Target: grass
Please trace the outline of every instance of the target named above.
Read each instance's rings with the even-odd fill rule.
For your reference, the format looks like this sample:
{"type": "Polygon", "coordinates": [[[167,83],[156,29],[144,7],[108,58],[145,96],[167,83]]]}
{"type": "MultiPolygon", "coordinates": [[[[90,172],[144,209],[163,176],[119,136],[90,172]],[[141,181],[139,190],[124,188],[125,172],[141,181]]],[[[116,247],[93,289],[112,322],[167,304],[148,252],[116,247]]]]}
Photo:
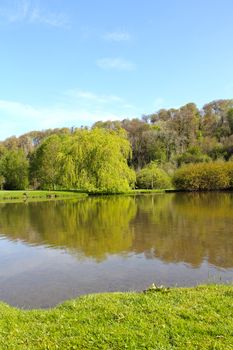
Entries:
{"type": "Polygon", "coordinates": [[[78,192],[76,191],[33,191],[35,190],[20,191],[16,190],[18,191],[0,191],[0,202],[16,202],[37,201],[50,200],[78,198],[85,196],[87,196],[87,194],[78,192]]]}
{"type": "Polygon", "coordinates": [[[97,191],[88,192],[88,194],[92,196],[101,195],[128,195],[145,194],[162,193],[164,193],[170,190],[162,189],[133,189],[135,190],[131,190],[124,192],[109,193],[105,192],[97,191]]]}
{"type": "Polygon", "coordinates": [[[46,349],[107,349],[136,349],[158,350],[185,349],[219,349],[228,350],[232,349],[233,339],[233,313],[232,309],[233,297],[233,286],[201,286],[193,288],[175,288],[170,290],[158,289],[142,293],[119,293],[90,295],[69,301],[51,310],[32,310],[28,311],[16,309],[5,304],[0,304],[0,349],[25,349],[29,350],[46,349]]]}
{"type": "Polygon", "coordinates": [[[160,193],[164,193],[168,190],[162,189],[135,189],[137,190],[132,190],[128,192],[116,193],[109,193],[98,191],[90,192],[79,190],[54,191],[48,191],[26,190],[21,190],[23,191],[17,190],[0,190],[0,202],[17,202],[40,201],[49,200],[66,199],[77,198],[89,196],[110,195],[124,195],[147,194],[160,193]]]}

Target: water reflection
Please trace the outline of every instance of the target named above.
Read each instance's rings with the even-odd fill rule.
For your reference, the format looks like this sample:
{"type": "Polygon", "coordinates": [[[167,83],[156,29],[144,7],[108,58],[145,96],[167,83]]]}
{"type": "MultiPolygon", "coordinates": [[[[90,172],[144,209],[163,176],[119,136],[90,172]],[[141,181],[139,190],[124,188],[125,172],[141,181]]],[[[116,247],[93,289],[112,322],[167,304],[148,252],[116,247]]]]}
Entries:
{"type": "Polygon", "coordinates": [[[21,240],[30,244],[43,245],[60,248],[64,248],[76,255],[77,259],[93,258],[98,262],[105,260],[109,255],[116,254],[124,256],[132,254],[143,254],[146,259],[158,258],[164,262],[169,263],[183,262],[197,268],[206,260],[217,267],[228,268],[233,267],[233,195],[229,193],[202,193],[198,194],[174,194],[137,196],[95,197],[78,201],[50,202],[43,202],[24,204],[0,204],[0,233],[12,240],[21,240]]]}
{"type": "Polygon", "coordinates": [[[78,253],[84,257],[91,257],[99,261],[105,259],[108,254],[119,253],[129,251],[134,237],[133,228],[129,226],[130,221],[135,217],[137,207],[134,199],[130,197],[108,197],[104,198],[91,198],[87,200],[56,202],[46,202],[30,203],[26,205],[18,204],[5,204],[1,206],[0,213],[1,217],[0,232],[4,233],[10,239],[19,239],[32,244],[45,244],[53,247],[66,248],[78,253]]]}
{"type": "Polygon", "coordinates": [[[177,194],[165,196],[158,196],[150,199],[150,204],[145,196],[138,199],[138,214],[136,220],[140,226],[140,222],[144,221],[144,229],[145,235],[136,230],[135,235],[139,240],[136,239],[134,245],[136,252],[153,252],[147,255],[149,258],[158,257],[164,261],[169,262],[184,262],[190,264],[195,267],[199,266],[203,260],[208,260],[209,263],[219,267],[229,268],[233,266],[233,196],[229,193],[205,193],[193,194],[177,194]],[[153,246],[154,250],[150,250],[153,246]]]}

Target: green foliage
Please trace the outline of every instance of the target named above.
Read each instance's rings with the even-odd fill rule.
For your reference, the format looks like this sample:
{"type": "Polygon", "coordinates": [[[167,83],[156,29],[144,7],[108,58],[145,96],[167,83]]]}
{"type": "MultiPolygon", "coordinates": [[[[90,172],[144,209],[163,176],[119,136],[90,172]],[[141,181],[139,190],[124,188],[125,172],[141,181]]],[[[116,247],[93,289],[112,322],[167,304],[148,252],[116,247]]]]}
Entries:
{"type": "Polygon", "coordinates": [[[184,166],[176,171],[173,178],[173,183],[176,188],[182,190],[198,191],[199,190],[212,190],[229,189],[232,187],[233,177],[233,162],[225,163],[227,162],[210,162],[212,163],[207,163],[191,164],[184,166]]]}
{"type": "Polygon", "coordinates": [[[13,190],[20,190],[24,189],[28,187],[28,170],[29,164],[27,158],[22,150],[7,150],[2,157],[0,163],[0,173],[1,187],[4,187],[4,189],[13,190]]]}
{"type": "Polygon", "coordinates": [[[137,173],[136,183],[138,188],[155,189],[159,189],[170,188],[171,186],[171,182],[170,178],[165,171],[159,168],[156,162],[151,162],[151,163],[137,173]]]}
{"type": "Polygon", "coordinates": [[[0,188],[2,191],[5,183],[5,177],[2,175],[0,175],[0,188]]]}
{"type": "Polygon", "coordinates": [[[209,349],[228,350],[232,349],[232,331],[233,327],[232,308],[232,286],[216,286],[212,285],[193,288],[176,288],[165,291],[142,293],[119,293],[91,295],[69,301],[53,309],[47,310],[35,310],[25,311],[10,307],[2,303],[0,307],[0,346],[1,350],[10,349],[18,350],[61,349],[138,349],[176,349],[183,350],[200,349],[205,350],[209,349]]]}
{"type": "Polygon", "coordinates": [[[199,147],[191,147],[187,149],[188,150],[176,158],[177,159],[177,163],[179,167],[184,164],[193,163],[208,162],[212,159],[207,155],[202,153],[199,147]]]}
{"type": "Polygon", "coordinates": [[[102,128],[95,128],[92,130],[78,130],[70,135],[55,135],[48,138],[38,147],[33,157],[31,171],[32,181],[38,184],[40,188],[50,189],[65,188],[81,189],[89,191],[112,192],[114,193],[128,191],[135,180],[135,172],[127,166],[127,159],[130,157],[131,149],[125,133],[122,129],[115,131],[102,128]]]}
{"type": "Polygon", "coordinates": [[[62,141],[65,136],[56,135],[52,135],[45,140],[37,149],[35,153],[31,156],[30,171],[30,176],[32,184],[35,188],[40,187],[41,189],[52,190],[62,188],[61,175],[62,175],[61,168],[61,163],[59,157],[62,151],[62,141]]]}
{"type": "MultiPolygon", "coordinates": [[[[170,168],[168,172],[171,176],[174,166],[179,167],[185,164],[222,160],[228,161],[233,154],[233,99],[211,101],[200,109],[193,103],[188,103],[178,108],[162,109],[150,115],[145,115],[140,119],[132,119],[101,121],[96,122],[90,130],[86,127],[80,129],[74,128],[49,129],[42,131],[33,131],[17,137],[13,136],[0,143],[0,159],[4,157],[5,152],[21,150],[30,161],[30,182],[33,188],[52,189],[64,189],[81,188],[88,191],[109,192],[117,192],[128,191],[130,186],[134,186],[135,176],[134,172],[130,170],[127,164],[136,171],[145,167],[152,161],[156,161],[165,171],[170,168]]],[[[0,180],[0,187],[4,185],[4,175],[0,180]]]]}
{"type": "Polygon", "coordinates": [[[208,153],[208,154],[212,159],[212,160],[216,161],[217,160],[224,160],[227,155],[227,153],[225,147],[220,143],[218,144],[211,149],[208,153]]]}
{"type": "Polygon", "coordinates": [[[231,134],[233,134],[233,108],[232,108],[228,110],[227,114],[227,118],[229,125],[231,134]]]}
{"type": "Polygon", "coordinates": [[[225,167],[228,174],[229,178],[229,188],[233,189],[233,160],[230,161],[224,164],[224,169],[225,167]]]}

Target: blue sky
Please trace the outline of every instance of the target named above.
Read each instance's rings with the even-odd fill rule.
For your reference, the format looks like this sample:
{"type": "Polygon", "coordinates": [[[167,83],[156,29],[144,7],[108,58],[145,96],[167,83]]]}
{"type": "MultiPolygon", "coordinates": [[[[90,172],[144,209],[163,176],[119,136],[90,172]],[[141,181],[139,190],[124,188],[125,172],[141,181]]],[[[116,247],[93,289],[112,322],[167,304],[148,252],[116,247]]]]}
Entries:
{"type": "Polygon", "coordinates": [[[90,125],[96,120],[119,119],[137,117],[147,113],[151,113],[161,108],[177,107],[193,100],[200,108],[204,103],[221,98],[233,98],[233,0],[65,0],[0,0],[0,139],[30,131],[56,127],[90,125]]]}

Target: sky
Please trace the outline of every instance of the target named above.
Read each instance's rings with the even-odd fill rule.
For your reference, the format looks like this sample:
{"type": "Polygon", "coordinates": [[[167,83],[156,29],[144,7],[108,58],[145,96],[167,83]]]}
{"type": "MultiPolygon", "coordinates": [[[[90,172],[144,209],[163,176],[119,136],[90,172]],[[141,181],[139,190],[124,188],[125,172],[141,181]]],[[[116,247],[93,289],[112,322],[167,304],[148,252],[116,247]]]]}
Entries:
{"type": "Polygon", "coordinates": [[[201,108],[204,104],[215,99],[233,98],[233,0],[0,0],[0,140],[13,135],[19,135],[32,130],[41,130],[49,128],[89,126],[99,120],[109,120],[140,117],[144,114],[150,114],[162,108],[176,108],[189,102],[194,102],[201,108]]]}

